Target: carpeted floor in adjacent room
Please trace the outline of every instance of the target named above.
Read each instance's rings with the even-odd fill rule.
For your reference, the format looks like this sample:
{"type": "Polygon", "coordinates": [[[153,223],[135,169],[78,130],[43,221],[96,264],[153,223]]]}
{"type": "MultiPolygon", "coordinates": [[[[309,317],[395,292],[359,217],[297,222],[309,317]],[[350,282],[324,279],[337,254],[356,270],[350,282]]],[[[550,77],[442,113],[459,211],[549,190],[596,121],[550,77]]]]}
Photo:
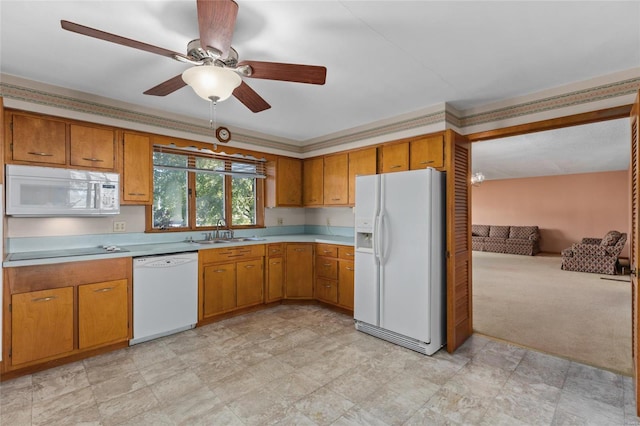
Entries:
{"type": "Polygon", "coordinates": [[[561,257],[552,255],[523,256],[481,252],[473,252],[473,325],[476,332],[595,366],[630,375],[632,374],[631,337],[631,289],[628,276],[613,276],[560,270],[561,257]]]}

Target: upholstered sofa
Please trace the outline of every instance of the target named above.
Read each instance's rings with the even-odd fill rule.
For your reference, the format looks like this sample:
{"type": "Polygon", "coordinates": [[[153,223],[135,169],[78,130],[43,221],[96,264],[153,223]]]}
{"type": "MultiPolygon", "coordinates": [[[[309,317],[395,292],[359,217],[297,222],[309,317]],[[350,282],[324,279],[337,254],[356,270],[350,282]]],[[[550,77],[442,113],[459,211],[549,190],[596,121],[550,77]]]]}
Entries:
{"type": "Polygon", "coordinates": [[[609,231],[602,239],[598,238],[583,238],[580,243],[575,243],[569,248],[562,251],[562,263],[561,267],[563,270],[594,273],[605,274],[611,275],[616,274],[618,258],[626,242],[627,234],[616,231],[609,231]]]}
{"type": "Polygon", "coordinates": [[[539,243],[540,236],[538,226],[508,226],[486,225],[472,225],[472,250],[524,255],[534,255],[540,252],[539,243]]]}

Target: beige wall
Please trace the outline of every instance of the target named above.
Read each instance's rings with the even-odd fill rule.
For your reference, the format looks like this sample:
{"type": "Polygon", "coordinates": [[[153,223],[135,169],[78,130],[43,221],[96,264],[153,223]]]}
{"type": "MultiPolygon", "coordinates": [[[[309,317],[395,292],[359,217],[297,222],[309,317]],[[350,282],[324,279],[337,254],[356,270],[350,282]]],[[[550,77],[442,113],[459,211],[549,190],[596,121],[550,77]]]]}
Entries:
{"type": "MultiPolygon", "coordinates": [[[[477,224],[516,225],[538,225],[541,230],[541,251],[546,252],[558,253],[584,237],[601,237],[608,231],[613,229],[628,233],[629,229],[629,188],[627,171],[595,173],[486,181],[472,189],[472,223],[477,224]]],[[[628,257],[628,242],[622,255],[628,257]]]]}

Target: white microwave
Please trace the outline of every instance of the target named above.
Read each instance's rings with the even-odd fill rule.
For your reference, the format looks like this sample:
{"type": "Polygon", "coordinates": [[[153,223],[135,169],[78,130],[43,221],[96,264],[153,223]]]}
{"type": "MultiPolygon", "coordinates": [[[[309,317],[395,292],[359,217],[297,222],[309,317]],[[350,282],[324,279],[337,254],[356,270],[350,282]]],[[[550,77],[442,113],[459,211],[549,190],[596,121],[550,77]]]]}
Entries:
{"type": "Polygon", "coordinates": [[[119,214],[120,210],[119,195],[119,174],[85,170],[78,170],[32,166],[6,165],[6,214],[14,216],[35,217],[78,216],[103,216],[119,214]]]}

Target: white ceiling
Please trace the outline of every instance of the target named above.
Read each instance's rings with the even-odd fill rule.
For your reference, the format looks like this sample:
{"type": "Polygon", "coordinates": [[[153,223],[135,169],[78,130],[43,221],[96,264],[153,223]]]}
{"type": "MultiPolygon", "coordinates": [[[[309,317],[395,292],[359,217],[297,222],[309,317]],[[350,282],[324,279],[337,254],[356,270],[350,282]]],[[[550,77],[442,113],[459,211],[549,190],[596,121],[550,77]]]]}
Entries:
{"type": "MultiPolygon", "coordinates": [[[[448,102],[459,111],[640,66],[640,2],[636,1],[501,1],[252,1],[238,0],[239,11],[232,45],[243,59],[322,65],[328,68],[326,85],[320,86],[245,78],[246,82],[273,106],[269,110],[254,114],[233,97],[217,105],[217,124],[268,136],[276,140],[302,146],[340,132],[448,102]]],[[[186,54],[186,44],[198,36],[195,0],[85,1],[62,1],[0,0],[0,72],[152,109],[209,121],[209,105],[186,87],[166,97],[143,96],[144,91],[184,71],[189,66],[164,57],[61,30],[59,20],[67,20],[186,54]]],[[[559,137],[572,140],[564,150],[552,142],[557,159],[544,155],[522,157],[523,145],[541,147],[540,134],[526,136],[513,153],[504,143],[483,142],[474,148],[474,162],[492,179],[525,172],[531,159],[537,160],[535,170],[551,170],[595,163],[619,168],[622,153],[608,159],[614,148],[596,151],[622,135],[613,123],[601,125],[604,132],[614,132],[610,139],[594,138],[585,150],[586,136],[569,137],[570,130],[560,130],[559,137]],[[508,171],[503,161],[488,165],[491,159],[511,157],[513,168],[508,171]],[[492,150],[500,145],[501,153],[492,150]]]]}
{"type": "Polygon", "coordinates": [[[472,172],[482,172],[487,180],[544,176],[624,170],[628,170],[630,162],[630,120],[626,118],[589,124],[473,143],[472,148],[472,172]]]}

